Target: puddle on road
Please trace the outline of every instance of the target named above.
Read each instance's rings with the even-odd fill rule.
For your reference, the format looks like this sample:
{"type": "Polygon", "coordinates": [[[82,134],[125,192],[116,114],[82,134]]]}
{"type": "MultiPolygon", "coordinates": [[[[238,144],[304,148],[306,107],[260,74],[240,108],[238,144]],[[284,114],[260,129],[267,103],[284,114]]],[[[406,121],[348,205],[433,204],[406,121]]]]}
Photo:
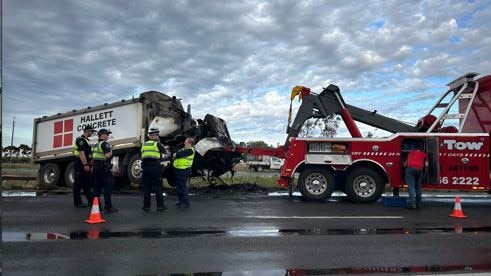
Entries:
{"type": "Polygon", "coordinates": [[[470,233],[474,234],[491,233],[491,227],[468,227],[464,228],[460,224],[452,228],[374,228],[346,229],[258,229],[218,230],[168,230],[160,229],[136,231],[116,232],[107,231],[94,228],[93,230],[87,231],[75,231],[68,234],[64,234],[49,232],[44,233],[10,232],[2,232],[2,241],[7,242],[35,241],[56,240],[82,240],[87,239],[91,240],[102,239],[125,238],[146,238],[153,239],[174,238],[197,237],[209,236],[214,237],[270,237],[289,236],[293,235],[304,236],[341,235],[391,235],[436,234],[457,234],[470,233]]]}
{"type": "Polygon", "coordinates": [[[34,197],[38,196],[37,192],[22,192],[18,191],[10,192],[5,191],[3,192],[2,193],[2,197],[34,197]]]}
{"type": "Polygon", "coordinates": [[[480,273],[488,271],[491,271],[491,264],[472,264],[468,265],[440,265],[418,266],[385,267],[360,267],[338,268],[308,269],[288,269],[282,270],[278,269],[272,270],[242,271],[207,272],[181,273],[164,273],[151,275],[145,274],[147,276],[155,276],[159,275],[178,276],[186,275],[193,276],[238,276],[253,275],[276,276],[292,276],[315,275],[324,275],[353,274],[369,275],[390,274],[424,274],[429,273],[433,275],[435,273],[455,273],[464,272],[469,273],[473,272],[480,273]]]}

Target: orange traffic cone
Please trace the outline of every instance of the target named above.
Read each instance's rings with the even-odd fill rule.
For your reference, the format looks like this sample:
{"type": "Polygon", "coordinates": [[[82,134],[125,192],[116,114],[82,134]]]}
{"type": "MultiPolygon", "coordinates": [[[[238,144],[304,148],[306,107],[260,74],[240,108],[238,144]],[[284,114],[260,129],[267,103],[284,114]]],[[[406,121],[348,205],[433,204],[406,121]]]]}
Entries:
{"type": "Polygon", "coordinates": [[[464,215],[462,210],[461,205],[460,197],[457,196],[456,199],[454,207],[453,213],[448,216],[451,216],[457,218],[464,218],[468,217],[464,215]]]}
{"type": "Polygon", "coordinates": [[[98,197],[94,197],[91,213],[89,219],[84,221],[90,224],[94,224],[101,223],[105,222],[105,220],[101,218],[99,206],[99,202],[98,197]]]}
{"type": "Polygon", "coordinates": [[[459,223],[454,224],[454,229],[455,233],[460,234],[464,233],[463,232],[463,227],[462,223],[459,222],[459,223]]]}
{"type": "Polygon", "coordinates": [[[100,230],[98,229],[94,229],[90,230],[87,234],[87,238],[91,240],[95,240],[99,239],[100,234],[100,230]]]}

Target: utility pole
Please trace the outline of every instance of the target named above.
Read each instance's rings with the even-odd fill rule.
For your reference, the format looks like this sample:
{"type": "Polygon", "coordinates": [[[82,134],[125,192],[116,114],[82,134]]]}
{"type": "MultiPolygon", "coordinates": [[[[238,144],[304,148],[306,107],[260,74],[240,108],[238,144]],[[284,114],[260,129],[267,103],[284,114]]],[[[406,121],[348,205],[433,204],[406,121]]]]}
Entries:
{"type": "Polygon", "coordinates": [[[14,131],[15,125],[15,116],[13,117],[12,130],[11,142],[10,151],[10,163],[12,162],[13,148],[14,131]]]}

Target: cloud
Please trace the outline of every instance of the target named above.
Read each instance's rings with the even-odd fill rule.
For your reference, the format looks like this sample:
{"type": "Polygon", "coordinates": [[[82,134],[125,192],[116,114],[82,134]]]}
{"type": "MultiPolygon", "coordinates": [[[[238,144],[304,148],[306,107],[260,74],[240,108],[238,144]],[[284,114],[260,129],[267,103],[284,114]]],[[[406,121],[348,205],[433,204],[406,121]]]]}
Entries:
{"type": "MultiPolygon", "coordinates": [[[[196,118],[209,113],[222,116],[227,120],[232,136],[263,141],[273,144],[284,142],[290,90],[294,85],[306,85],[319,92],[331,82],[339,85],[345,99],[368,109],[388,111],[390,115],[400,117],[394,110],[404,110],[404,118],[416,118],[431,106],[431,96],[437,98],[436,89],[444,90],[446,82],[469,71],[479,71],[489,75],[491,44],[489,22],[491,7],[490,1],[364,1],[275,1],[124,1],[26,0],[22,1],[6,0],[3,5],[3,118],[16,117],[16,139],[31,140],[33,118],[137,96],[145,90],[157,90],[182,98],[184,106],[191,104],[196,118]],[[397,105],[410,99],[421,101],[417,108],[397,109],[397,105]]],[[[4,122],[4,142],[9,139],[9,130],[4,122]]]]}

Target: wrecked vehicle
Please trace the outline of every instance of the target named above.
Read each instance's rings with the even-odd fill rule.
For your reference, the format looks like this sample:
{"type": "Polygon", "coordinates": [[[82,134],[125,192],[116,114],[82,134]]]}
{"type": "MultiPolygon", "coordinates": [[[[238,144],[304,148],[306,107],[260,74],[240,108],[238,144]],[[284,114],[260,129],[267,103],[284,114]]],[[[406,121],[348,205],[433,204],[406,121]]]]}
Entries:
{"type": "MultiPolygon", "coordinates": [[[[142,144],[146,141],[148,129],[156,127],[160,130],[159,136],[162,144],[170,150],[171,154],[177,151],[186,137],[194,137],[196,142],[196,154],[192,169],[192,176],[206,176],[209,182],[232,169],[234,165],[240,161],[241,153],[234,151],[234,144],[230,137],[225,121],[208,113],[204,119],[192,119],[190,104],[185,111],[180,100],[157,91],[149,91],[140,94],[137,98],[86,108],[34,119],[33,132],[33,162],[40,165],[37,177],[40,188],[53,188],[64,185],[71,187],[74,182],[74,164],[73,147],[76,138],[82,134],[82,130],[87,124],[96,129],[105,128],[112,132],[108,140],[113,148],[112,170],[116,183],[126,187],[131,183],[141,183],[142,177],[140,150],[142,144]]],[[[97,135],[93,135],[90,140],[92,145],[97,142],[97,135]]],[[[163,162],[163,166],[170,167],[170,162],[163,162]]]]}

